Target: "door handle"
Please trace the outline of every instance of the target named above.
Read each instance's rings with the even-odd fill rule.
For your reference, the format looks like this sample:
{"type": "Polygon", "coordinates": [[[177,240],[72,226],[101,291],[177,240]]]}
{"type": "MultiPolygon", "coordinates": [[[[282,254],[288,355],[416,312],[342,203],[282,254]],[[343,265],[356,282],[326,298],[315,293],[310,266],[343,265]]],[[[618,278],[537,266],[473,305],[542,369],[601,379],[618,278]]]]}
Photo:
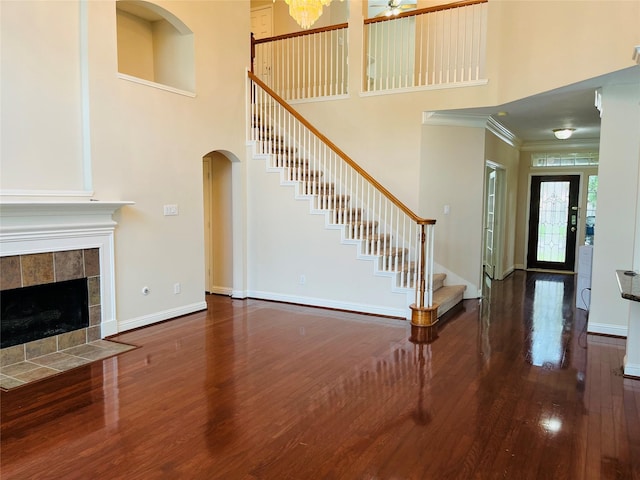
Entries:
{"type": "Polygon", "coordinates": [[[571,232],[575,232],[576,230],[576,228],[575,227],[571,227],[571,232]]]}

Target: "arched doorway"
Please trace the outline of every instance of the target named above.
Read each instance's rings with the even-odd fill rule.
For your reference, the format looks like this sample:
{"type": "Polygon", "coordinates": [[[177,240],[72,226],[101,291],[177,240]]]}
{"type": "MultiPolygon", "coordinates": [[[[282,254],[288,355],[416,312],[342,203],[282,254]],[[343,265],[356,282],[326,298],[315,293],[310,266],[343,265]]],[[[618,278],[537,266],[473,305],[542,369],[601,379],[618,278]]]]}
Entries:
{"type": "Polygon", "coordinates": [[[203,190],[204,212],[205,252],[205,292],[210,293],[228,295],[232,295],[233,287],[233,232],[232,189],[232,162],[227,153],[219,151],[213,151],[203,157],[203,190]]]}

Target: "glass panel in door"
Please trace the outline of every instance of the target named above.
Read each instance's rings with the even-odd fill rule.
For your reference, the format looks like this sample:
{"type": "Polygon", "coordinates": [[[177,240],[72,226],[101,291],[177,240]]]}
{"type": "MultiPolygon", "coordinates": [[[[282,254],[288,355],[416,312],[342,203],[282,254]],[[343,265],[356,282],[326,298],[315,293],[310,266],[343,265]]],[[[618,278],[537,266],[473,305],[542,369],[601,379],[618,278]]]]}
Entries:
{"type": "Polygon", "coordinates": [[[567,176],[533,176],[531,183],[531,197],[530,212],[528,258],[527,267],[532,268],[539,268],[568,271],[574,271],[578,209],[579,176],[575,175],[567,176]]]}

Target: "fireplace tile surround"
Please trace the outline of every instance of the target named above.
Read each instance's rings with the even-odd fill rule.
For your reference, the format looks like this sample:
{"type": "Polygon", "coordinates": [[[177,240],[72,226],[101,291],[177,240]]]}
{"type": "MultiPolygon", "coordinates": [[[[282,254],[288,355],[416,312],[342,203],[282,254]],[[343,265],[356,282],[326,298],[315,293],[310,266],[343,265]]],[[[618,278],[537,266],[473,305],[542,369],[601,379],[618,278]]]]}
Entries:
{"type": "Polygon", "coordinates": [[[89,314],[89,327],[29,342],[0,350],[0,365],[3,366],[63,350],[100,339],[101,335],[100,267],[99,250],[95,248],[0,257],[0,290],[4,290],[59,282],[69,280],[87,278],[88,282],[89,314]]]}
{"type": "Polygon", "coordinates": [[[81,346],[118,333],[117,321],[115,317],[115,289],[114,232],[116,225],[112,215],[119,209],[134,202],[122,201],[64,200],[8,200],[0,199],[0,290],[11,289],[57,282],[86,277],[88,281],[89,307],[89,327],[0,350],[0,362],[3,366],[81,346]]]}

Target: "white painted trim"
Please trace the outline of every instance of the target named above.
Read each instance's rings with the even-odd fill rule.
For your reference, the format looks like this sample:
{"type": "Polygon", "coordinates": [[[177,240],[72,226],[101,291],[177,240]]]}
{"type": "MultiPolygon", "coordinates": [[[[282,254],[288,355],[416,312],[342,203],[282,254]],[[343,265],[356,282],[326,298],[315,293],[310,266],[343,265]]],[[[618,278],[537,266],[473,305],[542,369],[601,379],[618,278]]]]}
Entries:
{"type": "Polygon", "coordinates": [[[425,91],[446,89],[470,87],[481,86],[488,84],[488,79],[481,79],[472,81],[451,83],[430,85],[411,87],[391,89],[379,90],[374,91],[360,92],[360,97],[364,97],[384,95],[407,93],[411,93],[425,91]]]}
{"type": "Polygon", "coordinates": [[[500,279],[504,279],[512,273],[517,269],[515,266],[511,266],[502,272],[502,278],[500,279]]]}
{"type": "Polygon", "coordinates": [[[233,289],[231,293],[232,298],[237,299],[246,299],[248,296],[248,294],[246,290],[241,290],[233,289]]]}
{"type": "Polygon", "coordinates": [[[92,197],[95,193],[91,190],[39,190],[5,189],[0,191],[0,197],[6,196],[7,197],[31,197],[35,196],[42,197],[92,197]]]}
{"type": "Polygon", "coordinates": [[[113,213],[122,207],[134,203],[117,201],[111,202],[77,201],[17,201],[0,203],[0,256],[6,256],[85,249],[98,248],[100,261],[101,327],[101,337],[117,333],[115,286],[114,243],[114,232],[116,224],[112,217],[113,213]]]}
{"type": "Polygon", "coordinates": [[[587,332],[596,334],[609,335],[620,337],[627,337],[627,326],[614,326],[616,325],[589,322],[587,332]]]}
{"type": "Polygon", "coordinates": [[[392,308],[367,304],[337,301],[333,300],[311,297],[305,297],[293,295],[280,294],[271,292],[257,291],[249,290],[248,297],[257,299],[283,302],[318,307],[343,310],[377,315],[390,316],[408,319],[408,312],[403,309],[392,308]]]}
{"type": "Polygon", "coordinates": [[[351,95],[347,94],[340,95],[326,96],[319,97],[315,97],[304,99],[296,99],[286,100],[291,105],[303,104],[310,103],[323,102],[339,100],[349,99],[351,95]]]}
{"type": "Polygon", "coordinates": [[[88,0],[81,0],[79,3],[79,13],[80,37],[79,46],[80,68],[81,102],[82,153],[83,186],[85,190],[92,190],[93,186],[92,175],[91,142],[90,107],[89,51],[88,18],[88,0]]]}
{"type": "Polygon", "coordinates": [[[488,120],[491,116],[484,114],[465,114],[445,113],[434,111],[424,111],[422,114],[422,124],[426,125],[449,126],[481,128],[486,128],[488,120]]]}
{"type": "Polygon", "coordinates": [[[117,77],[124,80],[139,84],[158,89],[181,95],[193,98],[197,97],[196,96],[195,92],[192,92],[179,89],[163,84],[158,83],[143,79],[133,76],[118,72],[117,77]]]}
{"type": "Polygon", "coordinates": [[[106,225],[112,224],[111,215],[123,206],[135,204],[129,201],[34,201],[0,201],[0,216],[4,219],[0,229],[1,233],[15,224],[23,225],[29,218],[31,224],[35,226],[43,224],[38,219],[42,217],[50,218],[49,223],[54,224],[84,224],[88,216],[97,217],[106,225]],[[13,222],[6,219],[13,218],[13,222]],[[63,221],[60,217],[65,217],[63,221]],[[75,219],[79,216],[80,220],[75,219]]]}
{"type": "Polygon", "coordinates": [[[574,139],[568,142],[566,140],[546,141],[525,142],[520,147],[520,151],[559,151],[579,149],[599,149],[599,139],[574,139]]]}
{"type": "Polygon", "coordinates": [[[202,301],[191,304],[162,311],[147,315],[145,315],[124,321],[118,322],[119,332],[121,332],[151,325],[162,321],[169,320],[185,315],[208,309],[206,301],[202,301]]]}
{"type": "Polygon", "coordinates": [[[522,142],[516,135],[507,128],[491,117],[487,118],[486,129],[504,142],[511,146],[515,148],[519,148],[521,146],[522,142]]]}
{"type": "Polygon", "coordinates": [[[625,357],[624,371],[624,375],[627,376],[640,377],[640,364],[638,364],[626,363],[626,359],[625,357]]]}

